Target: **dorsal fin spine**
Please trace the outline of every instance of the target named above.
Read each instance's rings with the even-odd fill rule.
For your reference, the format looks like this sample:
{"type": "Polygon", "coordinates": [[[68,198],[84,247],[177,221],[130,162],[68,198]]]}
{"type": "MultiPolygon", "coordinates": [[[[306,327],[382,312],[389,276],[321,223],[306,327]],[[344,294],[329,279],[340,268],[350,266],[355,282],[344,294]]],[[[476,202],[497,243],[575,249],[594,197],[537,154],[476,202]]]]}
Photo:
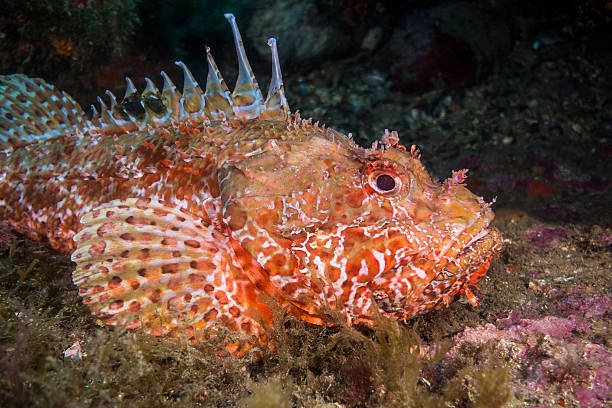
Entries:
{"type": "Polygon", "coordinates": [[[126,92],[124,96],[124,99],[129,97],[133,95],[138,93],[136,88],[131,79],[127,76],[125,77],[126,85],[126,92]]]}
{"type": "Polygon", "coordinates": [[[119,127],[122,131],[128,131],[138,127],[137,125],[131,121],[129,117],[119,104],[114,94],[109,90],[104,91],[109,97],[111,102],[110,105],[110,116],[113,118],[115,125],[119,127]]]}
{"type": "Polygon", "coordinates": [[[125,77],[126,85],[126,90],[121,105],[122,109],[136,128],[140,130],[144,129],[149,121],[149,118],[139,93],[131,79],[127,76],[125,77]]]}
{"type": "Polygon", "coordinates": [[[90,105],[92,111],[91,120],[87,120],[88,127],[93,128],[101,128],[102,126],[100,122],[100,118],[99,113],[96,108],[94,104],[90,105]]]}
{"type": "Polygon", "coordinates": [[[275,116],[286,117],[289,115],[289,107],[285,95],[276,42],[276,38],[270,38],[267,43],[270,47],[272,56],[272,72],[271,79],[265,103],[265,117],[277,117],[275,116]]]}
{"type": "Polygon", "coordinates": [[[239,119],[250,119],[257,118],[264,107],[263,102],[263,97],[260,90],[252,70],[245,51],[242,39],[233,14],[228,13],[224,15],[231,25],[238,59],[239,69],[237,81],[232,96],[234,104],[234,112],[239,119]]]}
{"type": "Polygon", "coordinates": [[[159,90],[150,78],[145,77],[146,86],[141,95],[141,100],[146,112],[146,122],[156,126],[159,126],[165,123],[169,117],[165,112],[155,110],[162,110],[159,108],[165,108],[162,96],[159,90]]]}
{"type": "Polygon", "coordinates": [[[214,120],[224,120],[233,115],[233,101],[227,86],[211,54],[209,47],[206,47],[206,56],[208,67],[208,72],[205,95],[206,107],[206,112],[209,117],[214,120]]]}
{"type": "Polygon", "coordinates": [[[164,80],[164,85],[162,91],[162,99],[166,108],[167,114],[167,119],[171,119],[178,120],[181,115],[181,106],[180,99],[181,95],[177,90],[175,85],[163,70],[160,73],[164,80]]]}
{"type": "Polygon", "coordinates": [[[149,77],[145,77],[144,79],[146,84],[145,89],[144,89],[142,94],[144,95],[146,93],[159,93],[159,91],[158,89],[153,82],[149,77]]]}
{"type": "Polygon", "coordinates": [[[101,127],[104,131],[110,131],[115,130],[118,126],[111,114],[107,106],[104,102],[100,96],[96,98],[100,106],[100,119],[99,119],[101,127]]]}
{"type": "Polygon", "coordinates": [[[182,61],[176,61],[175,64],[182,68],[184,76],[184,82],[183,91],[180,99],[182,110],[182,115],[193,118],[198,117],[204,114],[205,104],[204,93],[188,68],[182,61]]]}

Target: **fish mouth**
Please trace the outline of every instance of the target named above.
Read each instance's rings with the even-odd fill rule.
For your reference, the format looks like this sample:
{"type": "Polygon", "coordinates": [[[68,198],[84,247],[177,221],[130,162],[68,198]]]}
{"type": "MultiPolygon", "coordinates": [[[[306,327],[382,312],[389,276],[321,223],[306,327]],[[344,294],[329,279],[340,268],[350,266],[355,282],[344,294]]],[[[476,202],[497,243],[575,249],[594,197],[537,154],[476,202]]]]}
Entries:
{"type": "Polygon", "coordinates": [[[487,270],[482,271],[482,265],[489,263],[501,250],[502,244],[501,233],[496,228],[488,226],[482,229],[467,242],[451,261],[448,262],[435,276],[432,281],[447,281],[452,278],[455,277],[458,282],[468,282],[475,284],[483,277],[487,270]],[[480,270],[480,274],[475,274],[480,270]]]}
{"type": "Polygon", "coordinates": [[[492,260],[500,253],[502,246],[502,239],[501,234],[496,228],[489,226],[492,218],[492,213],[473,220],[468,227],[464,228],[449,240],[453,243],[436,252],[436,262],[432,269],[423,271],[427,277],[416,280],[407,276],[414,273],[414,269],[409,266],[398,266],[391,274],[407,277],[407,292],[400,296],[392,291],[386,290],[373,290],[373,297],[378,307],[386,314],[391,315],[402,320],[406,320],[431,310],[440,308],[442,303],[447,306],[454,301],[457,295],[470,293],[469,287],[474,286],[486,273],[492,260]]]}
{"type": "Polygon", "coordinates": [[[438,270],[431,279],[421,290],[408,297],[404,303],[405,312],[413,316],[423,313],[433,308],[439,308],[441,303],[447,306],[455,300],[457,295],[466,294],[471,304],[475,305],[475,299],[469,288],[475,286],[486,274],[492,261],[502,250],[502,240],[501,233],[495,227],[489,227],[488,224],[477,232],[479,233],[468,236],[454,257],[438,270]]]}

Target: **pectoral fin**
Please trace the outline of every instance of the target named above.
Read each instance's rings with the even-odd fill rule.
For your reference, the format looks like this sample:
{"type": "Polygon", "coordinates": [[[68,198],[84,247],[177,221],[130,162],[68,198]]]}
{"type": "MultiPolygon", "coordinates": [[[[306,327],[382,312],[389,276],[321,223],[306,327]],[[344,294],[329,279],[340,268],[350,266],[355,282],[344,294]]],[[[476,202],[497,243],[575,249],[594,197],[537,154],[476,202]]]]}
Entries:
{"type": "Polygon", "coordinates": [[[193,342],[198,342],[207,330],[222,326],[261,339],[266,337],[260,322],[272,313],[268,310],[251,310],[252,299],[261,295],[233,260],[227,237],[194,215],[175,207],[166,205],[154,199],[131,198],[106,203],[84,216],[81,221],[84,227],[74,238],[78,246],[71,259],[78,264],[73,277],[85,304],[107,325],[118,325],[156,335],[172,335],[183,336],[193,342]]]}

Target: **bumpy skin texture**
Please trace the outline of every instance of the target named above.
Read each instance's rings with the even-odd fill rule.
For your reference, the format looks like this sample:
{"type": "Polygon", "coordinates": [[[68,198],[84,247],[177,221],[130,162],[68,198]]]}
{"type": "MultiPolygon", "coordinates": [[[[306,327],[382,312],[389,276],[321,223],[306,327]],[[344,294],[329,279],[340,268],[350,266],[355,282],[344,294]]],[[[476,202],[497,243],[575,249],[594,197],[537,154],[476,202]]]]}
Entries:
{"type": "Polygon", "coordinates": [[[81,219],[87,228],[77,238],[75,281],[85,301],[106,323],[144,329],[152,334],[183,333],[196,342],[202,329],[220,324],[262,338],[272,319],[271,306],[281,305],[305,320],[317,324],[328,324],[331,308],[343,313],[349,323],[370,322],[376,307],[384,314],[403,320],[452,301],[457,294],[471,295],[469,288],[483,276],[501,244],[498,232],[488,226],[494,216],[488,205],[461,185],[462,172],[442,183],[431,180],[414,151],[409,153],[389,134],[380,149],[361,149],[345,136],[293,116],[286,120],[258,120],[230,125],[187,120],[168,127],[109,136],[93,134],[59,140],[49,140],[18,148],[2,157],[0,217],[35,239],[48,239],[51,246],[66,253],[75,250],[75,234],[84,228],[81,219]],[[386,194],[376,183],[382,174],[393,177],[394,190],[386,194]]]}
{"type": "Polygon", "coordinates": [[[250,68],[234,17],[229,13],[240,68],[234,91],[230,94],[208,49],[209,75],[204,92],[183,63],[177,63],[184,71],[184,88],[181,94],[163,71],[164,89],[160,92],[150,79],[140,95],[129,78],[125,95],[120,104],[110,92],[110,109],[100,100],[101,114],[89,120],[71,97],[43,81],[20,75],[0,76],[0,217],[34,239],[45,240],[55,249],[71,254],[77,265],[72,277],[85,303],[102,322],[159,335],[176,335],[196,342],[224,327],[248,337],[226,345],[236,355],[245,352],[254,340],[266,345],[275,309],[281,308],[313,324],[333,324],[339,311],[349,323],[371,324],[376,313],[404,320],[449,303],[462,293],[475,305],[476,299],[470,290],[483,276],[501,245],[500,233],[488,226],[494,217],[489,205],[462,186],[466,171],[457,171],[442,184],[429,178],[413,146],[409,152],[398,143],[397,132],[386,132],[378,144],[367,150],[356,146],[350,138],[289,113],[274,38],[268,41],[272,54],[272,77],[265,101],[250,68]]]}

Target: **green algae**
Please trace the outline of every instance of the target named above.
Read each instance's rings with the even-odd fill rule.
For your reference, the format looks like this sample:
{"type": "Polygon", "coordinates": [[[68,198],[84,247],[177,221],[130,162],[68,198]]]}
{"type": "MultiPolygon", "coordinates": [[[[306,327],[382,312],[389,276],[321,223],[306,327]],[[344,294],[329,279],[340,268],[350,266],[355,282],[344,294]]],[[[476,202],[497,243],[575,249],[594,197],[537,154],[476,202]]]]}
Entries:
{"type": "Polygon", "coordinates": [[[250,386],[252,394],[244,399],[243,403],[246,408],[287,408],[291,407],[290,391],[291,385],[286,385],[281,377],[273,377],[263,381],[260,383],[254,383],[250,386]]]}

